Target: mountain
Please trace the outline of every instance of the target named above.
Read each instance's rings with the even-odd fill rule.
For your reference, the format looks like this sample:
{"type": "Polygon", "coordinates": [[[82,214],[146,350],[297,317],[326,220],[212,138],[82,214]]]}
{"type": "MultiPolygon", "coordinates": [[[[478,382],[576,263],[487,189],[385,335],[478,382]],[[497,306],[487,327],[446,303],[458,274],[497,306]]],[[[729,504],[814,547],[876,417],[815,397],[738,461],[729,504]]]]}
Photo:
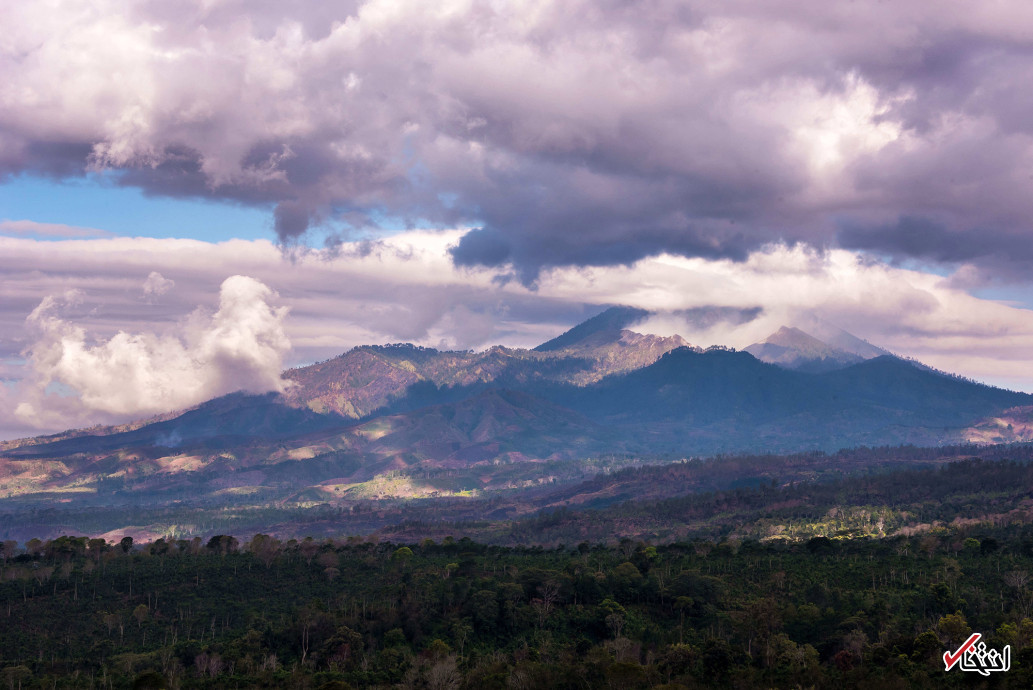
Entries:
{"type": "Polygon", "coordinates": [[[865,359],[869,359],[886,355],[893,355],[889,351],[874,345],[836,326],[816,317],[810,316],[802,316],[800,320],[799,326],[808,333],[840,351],[855,355],[865,359]]]}
{"type": "Polygon", "coordinates": [[[762,361],[795,370],[818,373],[836,370],[877,357],[891,355],[891,353],[830,324],[815,318],[807,319],[808,332],[796,327],[784,326],[761,342],[750,345],[744,350],[762,361]]]}
{"type": "MultiPolygon", "coordinates": [[[[687,346],[681,338],[636,334],[621,327],[644,313],[614,307],[532,351],[495,346],[482,352],[437,350],[409,345],[363,346],[330,360],[284,373],[290,384],[282,396],[227,395],[172,418],[58,437],[0,449],[3,458],[19,459],[101,455],[145,447],[148,459],[171,456],[182,449],[200,449],[202,454],[231,450],[245,464],[273,444],[285,449],[309,447],[310,436],[330,433],[352,440],[316,451],[383,454],[345,430],[386,419],[407,421],[409,445],[419,447],[422,439],[455,435],[446,416],[419,417],[429,408],[474,407],[505,391],[512,408],[552,406],[547,416],[577,415],[610,432],[607,439],[613,448],[694,454],[763,450],[835,449],[853,444],[917,443],[936,444],[981,437],[976,428],[1007,409],[1033,404],[1033,397],[963,381],[885,355],[848,365],[849,355],[795,328],[781,328],[764,345],[783,348],[779,366],[724,348],[699,349],[687,346]],[[835,360],[834,371],[788,370],[785,363],[807,359],[814,362],[835,360]]],[[[579,447],[573,425],[541,437],[549,440],[518,451],[535,460],[558,457],[579,447]]],[[[442,447],[418,455],[425,462],[443,461],[453,452],[442,447]]],[[[839,333],[840,342],[851,342],[849,334],[839,333]]]]}
{"type": "Polygon", "coordinates": [[[496,490],[535,481],[543,463],[557,463],[624,449],[628,445],[620,436],[577,413],[523,392],[492,388],[454,403],[433,405],[403,413],[379,416],[361,424],[282,406],[274,396],[225,396],[171,420],[134,430],[10,449],[0,457],[0,485],[10,495],[61,496],[91,487],[93,491],[79,497],[84,504],[111,501],[118,494],[119,501],[154,503],[188,499],[196,501],[233,501],[234,495],[286,499],[305,489],[323,498],[447,495],[455,491],[496,490]],[[252,425],[250,436],[237,435],[240,424],[252,425]],[[383,477],[398,475],[385,490],[383,477]],[[283,424],[295,424],[292,433],[284,435],[283,424]],[[464,470],[461,476],[450,470],[464,470]]]}
{"type": "Polygon", "coordinates": [[[486,387],[525,388],[546,383],[585,385],[599,381],[605,377],[651,365],[667,352],[688,345],[680,336],[665,337],[635,333],[618,326],[640,319],[647,311],[612,308],[533,350],[518,349],[495,346],[481,352],[463,351],[443,351],[406,344],[358,347],[336,358],[312,365],[287,371],[284,376],[290,383],[284,398],[287,404],[322,414],[333,414],[352,419],[364,419],[372,413],[412,409],[414,400],[429,404],[455,398],[439,396],[439,389],[486,387]]]}
{"type": "Polygon", "coordinates": [[[780,365],[786,368],[817,373],[841,368],[864,361],[866,358],[850,352],[836,348],[797,328],[783,326],[776,332],[761,342],[749,346],[744,350],[763,362],[780,365]]]}
{"type": "Polygon", "coordinates": [[[704,352],[683,347],[669,352],[653,365],[579,389],[556,389],[551,398],[604,425],[618,426],[641,440],[648,439],[653,449],[700,454],[768,450],[790,451],[809,449],[833,450],[856,445],[881,445],[905,443],[933,445],[963,440],[962,431],[989,410],[1002,410],[1032,403],[1033,396],[994,388],[934,372],[894,357],[883,356],[830,372],[818,374],[796,371],[759,361],[748,353],[713,347],[704,352]]]}
{"type": "Polygon", "coordinates": [[[207,402],[169,418],[161,417],[147,423],[87,430],[73,435],[56,435],[51,442],[45,437],[37,438],[34,443],[12,444],[0,451],[7,458],[56,457],[111,452],[126,448],[147,447],[170,449],[201,446],[210,448],[233,447],[258,441],[288,438],[341,425],[345,420],[335,415],[321,415],[306,409],[298,409],[287,404],[281,395],[272,393],[261,395],[234,393],[207,402]]]}
{"type": "Polygon", "coordinates": [[[623,330],[650,315],[648,311],[631,307],[617,306],[608,308],[599,314],[577,325],[558,336],[534,348],[538,352],[547,352],[575,348],[586,341],[600,336],[611,338],[623,330]]]}
{"type": "MultiPolygon", "coordinates": [[[[333,510],[378,512],[414,498],[446,502],[427,509],[472,520],[501,509],[494,499],[511,501],[518,515],[533,497],[627,467],[716,454],[831,451],[846,447],[912,444],[932,446],[976,440],[1023,440],[1033,436],[1033,396],[980,385],[883,354],[822,372],[789,369],[728,348],[695,349],[680,338],[636,334],[625,327],[638,311],[609,310],[535,350],[492,347],[482,352],[444,351],[407,345],[363,346],[327,361],[284,372],[289,385],[283,395],[227,395],[183,412],[121,426],[78,431],[0,446],[0,537],[6,524],[39,524],[34,510],[58,505],[84,519],[117,506],[166,511],[169,524],[192,520],[189,510],[250,506],[271,510],[332,506],[333,510]]],[[[845,352],[800,330],[784,328],[766,343],[815,360],[842,357],[845,352]]],[[[853,342],[853,358],[872,352],[853,342]]],[[[612,498],[645,488],[603,492],[612,498]]]]}

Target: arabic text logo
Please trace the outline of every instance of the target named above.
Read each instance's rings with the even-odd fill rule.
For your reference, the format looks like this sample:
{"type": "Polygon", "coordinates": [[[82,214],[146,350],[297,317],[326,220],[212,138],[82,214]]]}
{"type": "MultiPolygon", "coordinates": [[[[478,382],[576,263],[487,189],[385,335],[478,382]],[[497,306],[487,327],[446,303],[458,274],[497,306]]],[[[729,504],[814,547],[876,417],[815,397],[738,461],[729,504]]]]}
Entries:
{"type": "Polygon", "coordinates": [[[991,672],[1009,671],[1010,667],[1010,645],[1005,646],[1002,653],[994,649],[988,649],[984,643],[980,641],[981,633],[974,633],[954,652],[945,652],[943,656],[946,671],[950,671],[956,664],[963,671],[971,671],[979,673],[984,676],[989,676],[991,672]]]}

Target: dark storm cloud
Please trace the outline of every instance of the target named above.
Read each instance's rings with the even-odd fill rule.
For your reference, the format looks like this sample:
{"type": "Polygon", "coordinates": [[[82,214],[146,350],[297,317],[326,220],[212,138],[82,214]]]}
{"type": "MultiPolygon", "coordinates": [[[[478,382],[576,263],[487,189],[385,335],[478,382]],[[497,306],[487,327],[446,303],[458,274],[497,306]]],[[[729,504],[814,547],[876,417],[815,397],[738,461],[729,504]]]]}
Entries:
{"type": "Polygon", "coordinates": [[[301,236],[307,231],[311,220],[311,211],[303,205],[286,201],[278,204],[274,212],[274,225],[277,235],[284,241],[301,236]]]}
{"type": "Polygon", "coordinates": [[[947,264],[991,264],[999,273],[1003,271],[1011,279],[1026,277],[1033,257],[1033,246],[1028,235],[990,230],[975,230],[959,231],[950,229],[947,225],[925,217],[903,216],[894,223],[871,226],[845,226],[838,233],[839,243],[846,248],[880,252],[899,257],[917,257],[947,264]]]}
{"type": "Polygon", "coordinates": [[[63,178],[83,174],[85,162],[93,149],[91,144],[81,142],[27,141],[16,154],[8,157],[0,157],[0,182],[5,177],[18,174],[27,170],[38,175],[55,178],[63,178]]]}
{"type": "Polygon", "coordinates": [[[458,266],[474,266],[479,265],[495,267],[500,266],[511,259],[513,252],[511,244],[504,233],[493,229],[479,228],[467,232],[458,244],[450,250],[453,259],[458,266]]]}
{"type": "Polygon", "coordinates": [[[0,64],[7,83],[0,95],[0,172],[71,176],[95,169],[116,170],[118,182],[161,195],[203,197],[268,207],[279,239],[287,245],[326,231],[332,244],[355,229],[375,229],[379,221],[475,228],[451,250],[456,265],[500,267],[531,283],[543,268],[568,265],[616,265],[661,253],[739,260],[771,241],[847,246],[935,261],[1014,262],[1033,214],[1033,100],[1024,78],[1033,71],[1033,11],[1027,3],[899,3],[709,2],[438,3],[369,1],[352,3],[143,3],[127,13],[120,3],[66,1],[65,12],[26,4],[3,11],[4,24],[18,29],[0,64]],[[939,232],[901,219],[935,218],[939,232]]]}

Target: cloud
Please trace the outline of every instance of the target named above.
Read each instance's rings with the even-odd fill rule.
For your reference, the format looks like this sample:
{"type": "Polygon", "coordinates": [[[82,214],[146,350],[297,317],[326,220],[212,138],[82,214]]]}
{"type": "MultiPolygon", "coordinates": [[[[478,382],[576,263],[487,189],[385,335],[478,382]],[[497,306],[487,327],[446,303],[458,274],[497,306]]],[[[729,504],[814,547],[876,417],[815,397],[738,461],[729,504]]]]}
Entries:
{"type": "Polygon", "coordinates": [[[92,343],[85,329],[61,315],[82,302],[82,292],[44,298],[25,320],[32,341],[25,351],[31,374],[19,383],[13,414],[21,423],[47,429],[77,421],[140,416],[183,408],[239,389],[251,392],[281,391],[284,385],[280,375],[290,344],[282,326],[288,310],[269,304],[276,295],[266,285],[250,277],[236,275],[223,280],[219,292],[219,308],[213,315],[198,309],[172,334],[121,331],[92,343]]]}
{"type": "Polygon", "coordinates": [[[0,223],[0,234],[41,238],[49,237],[60,238],[89,238],[114,236],[111,232],[94,228],[71,226],[63,224],[43,223],[27,220],[18,220],[2,219],[0,223]]]}
{"type": "MultiPolygon", "coordinates": [[[[686,336],[707,344],[730,345],[733,341],[727,338],[734,336],[734,341],[739,343],[743,342],[743,327],[755,322],[763,324],[760,328],[761,333],[771,322],[771,318],[765,318],[764,307],[697,306],[683,309],[654,309],[647,317],[627,328],[633,331],[667,336],[678,335],[686,336]]],[[[749,332],[759,332],[754,325],[749,332]]]]}
{"type": "Polygon", "coordinates": [[[147,278],[143,285],[143,291],[146,296],[151,297],[155,297],[163,295],[170,291],[175,286],[175,281],[165,278],[160,272],[153,271],[149,273],[147,278]]]}
{"type": "Polygon", "coordinates": [[[344,241],[333,250],[310,250],[285,263],[278,248],[269,241],[232,241],[215,244],[179,239],[122,238],[52,241],[0,237],[0,291],[0,372],[15,392],[1,402],[0,416],[13,421],[15,404],[28,401],[40,427],[51,430],[138,417],[165,404],[157,391],[169,389],[166,399],[186,402],[190,388],[196,400],[244,385],[275,388],[278,363],[293,366],[330,358],[360,344],[408,341],[424,346],[479,349],[496,343],[532,348],[615,303],[659,312],[634,329],[668,335],[677,332],[695,345],[748,346],[784,326],[816,317],[888,349],[973,378],[1033,391],[1033,311],[968,294],[974,275],[968,264],[947,277],[913,270],[845,250],[818,251],[802,245],[770,245],[741,260],[690,258],[669,254],[639,260],[627,266],[553,267],[540,273],[535,291],[517,281],[499,282],[492,269],[454,266],[448,253],[465,231],[411,230],[375,241],[344,241]],[[141,286],[153,272],[175,283],[175,288],[151,303],[141,299],[141,286]],[[230,271],[257,280],[235,298],[220,286],[230,271]],[[281,335],[291,342],[290,352],[275,345],[281,335]],[[90,378],[92,371],[115,380],[106,383],[90,378]]]}
{"type": "Polygon", "coordinates": [[[1033,391],[1033,380],[1018,372],[1031,371],[1030,347],[1033,343],[1033,311],[974,296],[959,288],[968,278],[969,270],[963,266],[959,276],[944,277],[879,262],[845,250],[815,251],[802,246],[774,245],[751,254],[745,261],[712,261],[668,255],[643,260],[632,266],[549,270],[539,281],[538,291],[555,299],[571,299],[591,295],[596,302],[626,304],[660,312],[635,328],[664,335],[679,333],[698,346],[727,345],[741,348],[765,338],[781,326],[819,318],[896,353],[911,356],[939,368],[987,381],[1033,391]]]}
{"type": "Polygon", "coordinates": [[[815,5],[801,0],[766,3],[658,0],[645,6],[606,1],[478,3],[377,0],[347,3],[142,2],[127,8],[111,0],[65,0],[55,7],[23,2],[2,10],[12,38],[0,59],[0,176],[26,173],[65,177],[105,169],[108,179],[161,195],[200,197],[271,208],[279,240],[290,245],[392,225],[477,228],[455,240],[451,256],[457,265],[511,272],[530,285],[549,267],[625,265],[660,253],[741,261],[771,242],[853,247],[896,256],[993,266],[1011,261],[1009,248],[1027,241],[1032,207],[1028,174],[1033,157],[1033,100],[1019,78],[1033,69],[1026,38],[1033,29],[1033,14],[1026,3],[902,2],[815,5]],[[946,229],[931,242],[900,241],[901,228],[924,217],[946,229]]]}

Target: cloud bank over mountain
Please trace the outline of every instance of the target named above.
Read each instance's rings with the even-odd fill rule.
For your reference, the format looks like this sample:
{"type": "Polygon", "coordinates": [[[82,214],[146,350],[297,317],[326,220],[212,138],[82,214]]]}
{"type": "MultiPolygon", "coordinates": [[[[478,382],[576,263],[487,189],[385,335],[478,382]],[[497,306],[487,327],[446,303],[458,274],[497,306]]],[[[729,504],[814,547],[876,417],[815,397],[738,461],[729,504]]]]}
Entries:
{"type": "Polygon", "coordinates": [[[454,267],[448,252],[462,232],[410,231],[376,242],[345,242],[333,251],[311,252],[287,263],[272,242],[236,240],[218,244],[179,239],[121,238],[52,242],[0,237],[0,272],[6,277],[0,312],[0,416],[22,425],[6,435],[31,433],[30,421],[50,430],[173,409],[236,388],[276,390],[280,368],[330,358],[360,344],[407,341],[438,348],[481,348],[498,343],[522,347],[535,347],[614,303],[657,312],[631,328],[661,335],[680,334],[696,346],[719,344],[742,348],[806,317],[820,318],[901,355],[912,356],[941,369],[1033,392],[1033,311],[975,297],[956,285],[957,275],[943,277],[866,260],[844,250],[816,251],[782,245],[752,253],[744,262],[661,255],[626,266],[552,268],[543,272],[534,291],[515,281],[500,283],[491,269],[454,267]],[[31,403],[34,414],[15,419],[14,410],[21,401],[31,403]],[[231,272],[252,278],[225,278],[231,272]]]}
{"type": "Polygon", "coordinates": [[[657,254],[743,261],[770,242],[804,242],[819,249],[839,246],[902,259],[972,265],[970,280],[1026,279],[1033,198],[1028,192],[1033,161],[1033,102],[1015,78],[1033,71],[1033,9],[1025,2],[859,3],[676,1],[474,2],[251,2],[117,3],[110,0],[69,0],[53,5],[13,2],[0,11],[10,36],[0,56],[0,175],[79,176],[91,171],[113,184],[134,186],[154,195],[198,197],[267,207],[281,243],[337,241],[388,224],[471,228],[450,250],[457,266],[485,266],[532,284],[548,267],[626,265],[657,254]]]}

